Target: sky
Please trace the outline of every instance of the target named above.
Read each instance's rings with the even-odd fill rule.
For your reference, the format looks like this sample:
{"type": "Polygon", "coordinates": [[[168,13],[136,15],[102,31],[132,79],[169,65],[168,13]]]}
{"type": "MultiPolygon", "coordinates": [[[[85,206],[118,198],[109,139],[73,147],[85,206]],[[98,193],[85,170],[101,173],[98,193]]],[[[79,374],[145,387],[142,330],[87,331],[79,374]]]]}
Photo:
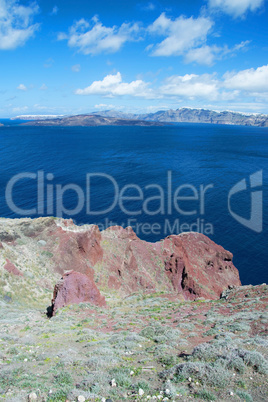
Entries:
{"type": "Polygon", "coordinates": [[[268,0],[181,0],[133,1],[101,0],[97,1],[73,0],[0,0],[0,118],[6,118],[21,115],[63,115],[88,113],[111,109],[125,112],[146,113],[183,107],[201,108],[217,110],[230,110],[251,113],[268,113],[268,0]]]}

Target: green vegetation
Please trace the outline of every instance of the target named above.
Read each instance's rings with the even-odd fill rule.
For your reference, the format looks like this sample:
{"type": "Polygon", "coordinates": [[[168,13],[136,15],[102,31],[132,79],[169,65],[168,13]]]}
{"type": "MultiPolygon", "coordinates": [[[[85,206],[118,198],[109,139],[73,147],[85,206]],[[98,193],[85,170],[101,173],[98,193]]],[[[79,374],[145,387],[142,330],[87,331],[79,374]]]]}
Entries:
{"type": "Polygon", "coordinates": [[[16,302],[8,303],[0,300],[0,400],[26,402],[29,394],[34,391],[41,402],[77,401],[78,396],[84,396],[87,402],[102,401],[102,398],[109,398],[114,402],[156,400],[180,401],[187,402],[192,399],[198,401],[258,400],[258,395],[265,395],[265,380],[268,372],[266,357],[268,341],[258,329],[263,325],[260,320],[265,320],[267,316],[265,300],[249,303],[250,300],[238,299],[244,308],[236,308],[237,302],[213,301],[203,303],[174,301],[154,295],[142,298],[137,294],[123,301],[111,296],[107,298],[109,306],[106,310],[86,303],[62,308],[50,321],[45,317],[44,310],[25,307],[16,302]],[[242,332],[237,328],[254,328],[254,332],[246,330],[242,332]],[[203,334],[210,332],[210,337],[203,334]]]}

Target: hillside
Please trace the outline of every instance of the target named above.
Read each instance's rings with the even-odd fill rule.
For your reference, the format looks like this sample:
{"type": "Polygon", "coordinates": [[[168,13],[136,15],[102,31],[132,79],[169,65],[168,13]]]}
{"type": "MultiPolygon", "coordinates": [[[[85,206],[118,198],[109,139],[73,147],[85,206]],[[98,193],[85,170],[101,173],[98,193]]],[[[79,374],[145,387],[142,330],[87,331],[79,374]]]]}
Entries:
{"type": "MultiPolygon", "coordinates": [[[[175,110],[159,111],[154,113],[134,115],[131,117],[148,121],[162,122],[169,123],[202,123],[217,124],[238,125],[249,126],[268,127],[268,116],[263,114],[249,114],[227,111],[219,112],[211,110],[201,109],[182,108],[175,110]]],[[[105,111],[100,113],[104,116],[124,117],[123,113],[112,111],[105,111]]]]}
{"type": "Polygon", "coordinates": [[[161,126],[164,124],[160,122],[146,121],[138,119],[128,119],[122,118],[108,117],[97,115],[89,114],[91,115],[84,115],[68,116],[60,118],[50,119],[43,118],[42,120],[34,120],[21,124],[27,126],[161,126]]]}
{"type": "Polygon", "coordinates": [[[239,401],[266,401],[268,396],[266,377],[268,373],[267,350],[267,301],[267,285],[241,286],[238,272],[232,262],[232,254],[203,235],[196,233],[186,233],[176,236],[172,235],[156,243],[148,243],[139,239],[130,228],[112,227],[102,232],[94,225],[76,226],[72,221],[54,218],[0,220],[0,397],[9,402],[43,401],[143,401],[147,400],[182,401],[196,400],[239,401]]]}

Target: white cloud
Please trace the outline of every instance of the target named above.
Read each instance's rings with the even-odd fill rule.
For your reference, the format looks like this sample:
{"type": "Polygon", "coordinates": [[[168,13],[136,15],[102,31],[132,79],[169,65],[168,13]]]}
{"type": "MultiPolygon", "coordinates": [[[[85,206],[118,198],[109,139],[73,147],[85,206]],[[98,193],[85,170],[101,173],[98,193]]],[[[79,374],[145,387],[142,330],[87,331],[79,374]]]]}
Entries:
{"type": "Polygon", "coordinates": [[[23,84],[21,84],[16,88],[19,90],[23,91],[27,91],[27,87],[23,84]]]}
{"type": "Polygon", "coordinates": [[[219,82],[214,75],[205,74],[203,75],[187,74],[183,76],[178,76],[174,75],[166,79],[164,85],[160,86],[160,91],[163,95],[168,96],[176,96],[185,97],[191,99],[200,98],[217,99],[219,95],[219,82]]]}
{"type": "Polygon", "coordinates": [[[77,65],[73,65],[71,68],[73,72],[80,72],[81,67],[80,64],[75,64],[77,65]]]}
{"type": "Polygon", "coordinates": [[[0,0],[0,50],[5,50],[14,49],[25,44],[28,39],[32,37],[39,27],[39,24],[32,24],[33,16],[37,14],[40,8],[34,3],[28,6],[20,5],[19,1],[15,0],[0,0]]]}
{"type": "Polygon", "coordinates": [[[57,15],[59,10],[59,8],[55,5],[52,10],[50,14],[53,15],[57,15]]]}
{"type": "Polygon", "coordinates": [[[139,25],[136,23],[131,24],[129,23],[124,23],[120,26],[106,27],[100,22],[96,16],[91,19],[90,23],[84,19],[75,22],[69,29],[68,34],[62,33],[58,34],[58,40],[68,40],[68,46],[77,48],[82,53],[86,55],[91,54],[95,54],[104,52],[107,53],[113,53],[119,50],[126,41],[134,41],[140,39],[138,36],[140,29],[139,25]]]}
{"type": "Polygon", "coordinates": [[[170,56],[183,55],[185,52],[206,42],[207,36],[213,25],[213,21],[209,17],[187,18],[181,16],[174,20],[172,20],[163,13],[147,28],[149,33],[167,37],[163,41],[152,47],[152,56],[170,56]]]}
{"type": "MultiPolygon", "coordinates": [[[[120,72],[113,75],[107,75],[103,80],[95,81],[89,86],[83,89],[77,89],[74,94],[81,95],[99,95],[103,97],[113,97],[124,96],[138,97],[146,99],[174,99],[177,103],[181,100],[207,100],[217,102],[221,101],[225,102],[232,101],[239,99],[243,96],[246,100],[253,97],[260,101],[268,100],[268,65],[253,69],[244,70],[236,73],[227,73],[219,78],[216,73],[199,75],[195,74],[175,75],[168,77],[161,83],[157,86],[143,80],[137,80],[129,82],[123,82],[120,72]]],[[[104,107],[109,106],[101,103],[99,107],[104,107]]]]}
{"type": "Polygon", "coordinates": [[[236,18],[236,17],[243,16],[247,11],[251,11],[253,12],[260,8],[263,4],[265,0],[209,0],[209,4],[210,8],[220,10],[236,18]]]}
{"type": "Polygon", "coordinates": [[[141,9],[145,11],[151,11],[155,10],[156,6],[154,3],[150,2],[149,2],[146,4],[141,6],[141,9]]]}
{"type": "Polygon", "coordinates": [[[127,83],[122,82],[122,77],[119,71],[116,75],[108,75],[101,81],[95,81],[88,87],[84,89],[79,89],[74,92],[78,95],[98,95],[114,97],[126,95],[151,99],[157,99],[168,97],[184,97],[189,99],[200,98],[216,99],[219,95],[219,82],[214,75],[205,74],[203,75],[187,74],[183,76],[172,76],[166,79],[164,83],[158,88],[154,89],[150,87],[150,84],[142,80],[138,80],[127,83]]]}
{"type": "Polygon", "coordinates": [[[149,84],[141,80],[133,81],[129,83],[123,82],[119,71],[116,75],[108,75],[101,81],[95,81],[89,86],[84,89],[78,89],[74,92],[78,95],[101,95],[110,97],[127,95],[136,97],[140,97],[149,98],[153,96],[153,91],[149,88],[149,84]]]}
{"type": "Polygon", "coordinates": [[[264,65],[255,69],[253,68],[240,71],[237,73],[233,72],[229,72],[224,75],[224,86],[229,89],[230,88],[234,89],[241,90],[253,93],[263,93],[268,92],[268,65],[264,65]]]}
{"type": "Polygon", "coordinates": [[[197,48],[191,49],[186,53],[185,58],[186,63],[196,62],[200,64],[211,66],[215,61],[221,59],[227,55],[235,55],[235,53],[241,50],[246,50],[247,46],[251,41],[244,41],[239,44],[235,45],[232,49],[227,46],[220,47],[215,45],[211,46],[205,45],[201,47],[197,48]]]}
{"type": "Polygon", "coordinates": [[[96,104],[94,107],[94,108],[99,109],[108,110],[106,109],[111,109],[115,108],[115,106],[111,104],[96,104]]]}
{"type": "Polygon", "coordinates": [[[186,64],[187,63],[196,62],[199,64],[203,65],[207,65],[209,66],[213,64],[215,60],[216,56],[219,52],[220,51],[219,47],[215,46],[211,46],[205,45],[203,46],[198,48],[190,49],[187,53],[185,57],[186,64]]]}
{"type": "Polygon", "coordinates": [[[42,84],[41,88],[40,86],[40,90],[47,90],[48,88],[45,84],[42,84]]]}

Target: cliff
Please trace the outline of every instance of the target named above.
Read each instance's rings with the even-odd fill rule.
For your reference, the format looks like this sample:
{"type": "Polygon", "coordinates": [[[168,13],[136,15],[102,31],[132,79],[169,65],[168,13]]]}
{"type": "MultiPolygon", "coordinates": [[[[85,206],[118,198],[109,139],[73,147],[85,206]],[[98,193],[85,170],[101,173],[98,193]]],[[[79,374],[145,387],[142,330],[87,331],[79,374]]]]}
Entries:
{"type": "MultiPolygon", "coordinates": [[[[100,295],[114,294],[122,299],[136,292],[149,293],[159,292],[176,294],[179,300],[219,299],[222,292],[232,286],[241,285],[238,272],[232,262],[232,254],[203,235],[196,233],[186,233],[170,236],[156,243],[148,243],[139,239],[131,228],[111,227],[101,233],[96,225],[76,226],[72,221],[50,218],[40,218],[35,220],[27,219],[16,220],[0,219],[0,265],[2,272],[8,271],[7,283],[3,284],[2,291],[9,288],[8,296],[15,300],[24,298],[17,287],[28,289],[29,296],[39,288],[37,300],[47,296],[47,289],[52,290],[57,281],[62,277],[70,284],[59,287],[72,294],[71,277],[78,283],[81,278],[81,297],[70,297],[69,293],[64,296],[59,292],[54,293],[53,302],[56,308],[72,302],[86,301],[84,287],[89,288],[88,296],[91,301],[90,288],[95,295],[96,304],[102,304],[100,295]],[[74,271],[80,275],[65,275],[67,271],[74,271]],[[58,303],[57,296],[69,302],[58,303]]],[[[30,298],[25,295],[25,303],[29,302],[30,298]]]]}

